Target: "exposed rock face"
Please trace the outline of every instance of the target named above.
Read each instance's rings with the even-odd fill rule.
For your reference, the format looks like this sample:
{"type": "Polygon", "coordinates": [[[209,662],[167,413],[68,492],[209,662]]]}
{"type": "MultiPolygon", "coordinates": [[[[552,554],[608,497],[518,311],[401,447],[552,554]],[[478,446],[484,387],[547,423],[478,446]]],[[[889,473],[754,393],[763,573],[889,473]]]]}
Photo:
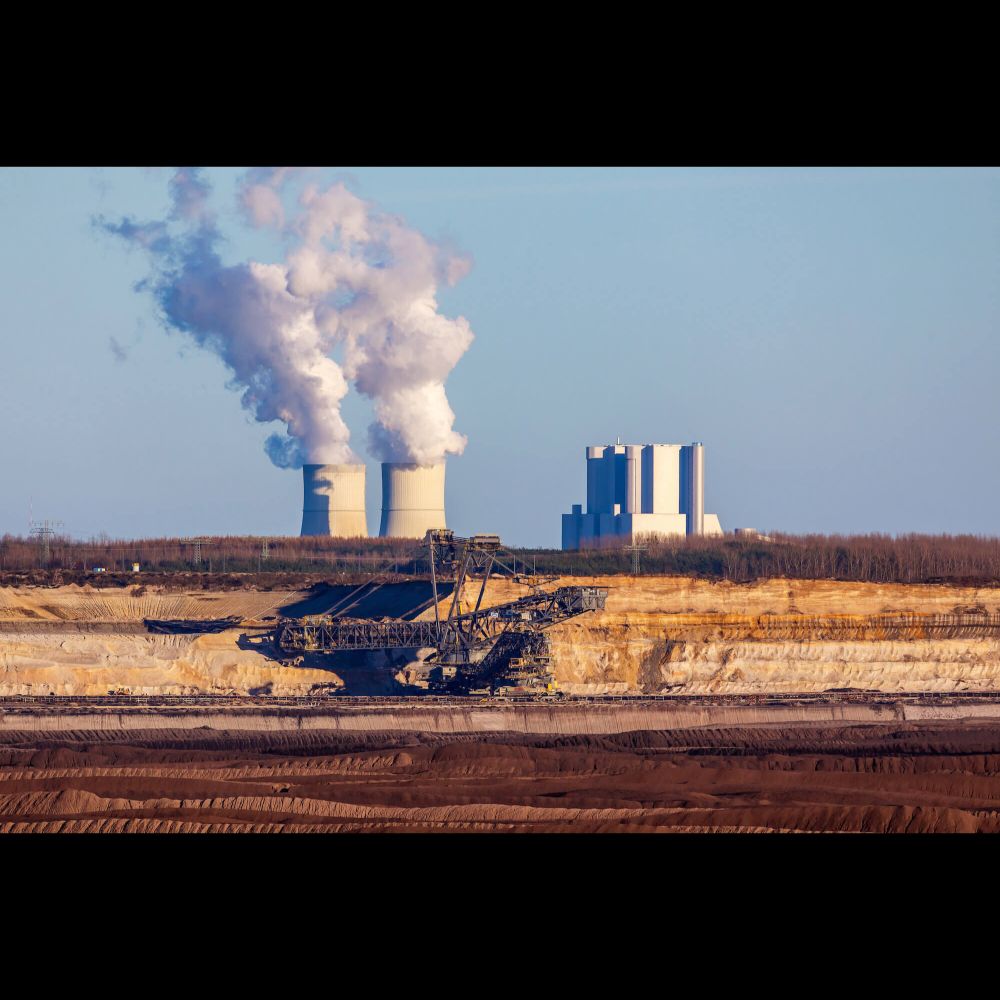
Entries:
{"type": "Polygon", "coordinates": [[[220,618],[232,615],[254,617],[269,613],[297,595],[289,591],[278,592],[239,590],[220,592],[197,591],[186,593],[164,593],[154,585],[144,584],[128,588],[114,589],[72,585],[55,588],[0,587],[0,622],[26,621],[30,622],[59,621],[94,622],[141,622],[145,618],[220,618]]]}
{"type": "MultiPolygon", "coordinates": [[[[567,694],[808,692],[848,686],[893,691],[1000,690],[1000,639],[958,632],[942,639],[914,630],[904,633],[868,629],[865,638],[843,639],[827,629],[805,638],[773,638],[782,632],[758,627],[762,616],[783,616],[789,621],[806,616],[875,616],[892,613],[995,615],[1000,611],[1000,589],[775,580],[741,585],[666,577],[561,578],[550,586],[577,584],[609,588],[607,608],[564,623],[550,631],[556,680],[567,694]]],[[[115,592],[84,587],[0,589],[0,694],[103,695],[120,688],[143,694],[250,693],[301,695],[342,685],[336,670],[314,659],[299,667],[283,666],[242,642],[239,629],[211,635],[148,635],[141,631],[142,618],[219,618],[228,615],[263,616],[296,595],[247,591],[164,593],[149,585],[115,592]]],[[[385,673],[371,693],[392,693],[394,673],[405,665],[398,655],[374,652],[350,667],[351,680],[385,673]]],[[[525,595],[525,587],[497,579],[487,588],[485,607],[525,595]]]]}
{"type": "MultiPolygon", "coordinates": [[[[928,584],[911,585],[844,582],[829,580],[768,580],[747,584],[708,581],[684,577],[643,576],[609,576],[605,577],[562,577],[545,588],[574,585],[607,587],[609,591],[605,612],[586,617],[629,616],[645,613],[660,615],[711,614],[756,615],[769,614],[837,614],[870,615],[888,611],[920,611],[950,613],[958,607],[966,609],[982,608],[991,612],[1000,612],[1000,588],[983,588],[928,584]]],[[[485,605],[511,600],[524,595],[526,588],[504,579],[493,579],[489,584],[485,605]]]]}
{"type": "Polygon", "coordinates": [[[0,633],[0,695],[32,694],[83,695],[107,695],[110,691],[126,689],[133,694],[265,693],[282,696],[305,695],[318,688],[342,686],[339,677],[325,670],[283,666],[252,650],[238,647],[239,631],[230,631],[212,635],[125,635],[78,633],[0,633]]]}
{"type": "Polygon", "coordinates": [[[620,693],[631,692],[688,694],[778,692],[806,692],[848,687],[895,691],[1000,690],[1000,641],[973,639],[831,642],[827,641],[727,641],[666,639],[661,628],[581,624],[552,637],[556,679],[567,693],[620,693]]]}
{"type": "MultiPolygon", "coordinates": [[[[752,584],[715,583],[685,578],[642,577],[562,578],[557,584],[609,587],[606,610],[585,615],[550,630],[556,679],[564,692],[581,694],[664,693],[687,694],[821,691],[829,688],[857,687],[891,691],[1000,690],[1000,640],[995,637],[920,638],[920,631],[910,630],[914,638],[881,637],[847,641],[824,638],[766,640],[753,626],[761,616],[879,616],[891,613],[994,615],[1000,611],[1000,589],[939,586],[773,580],[752,584]]],[[[520,591],[503,580],[488,591],[488,604],[514,599],[520,591]]]]}

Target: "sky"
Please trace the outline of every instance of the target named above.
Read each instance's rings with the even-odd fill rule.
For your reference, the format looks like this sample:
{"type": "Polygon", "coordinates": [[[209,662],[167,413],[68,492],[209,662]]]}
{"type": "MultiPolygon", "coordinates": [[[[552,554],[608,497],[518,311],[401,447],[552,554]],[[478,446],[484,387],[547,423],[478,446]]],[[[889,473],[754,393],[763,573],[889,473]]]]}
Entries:
{"type": "MultiPolygon", "coordinates": [[[[597,443],[705,443],[705,510],[718,514],[725,530],[746,526],[789,533],[1000,533],[1000,392],[1000,169],[858,168],[339,168],[319,172],[472,261],[468,275],[437,293],[441,313],[466,319],[476,337],[446,383],[457,430],[469,439],[463,454],[448,459],[446,497],[449,526],[459,533],[496,532],[511,545],[559,547],[560,514],[585,501],[585,447],[597,443]]],[[[26,534],[30,518],[58,520],[74,538],[299,533],[302,473],[272,465],[263,441],[282,425],[257,423],[242,407],[221,359],[159,324],[151,298],[134,287],[150,271],[142,253],[94,226],[95,217],[164,218],[170,169],[110,168],[0,168],[0,533],[26,534]]],[[[249,227],[236,208],[242,169],[208,168],[227,263],[280,261],[286,251],[277,235],[249,227]]],[[[342,406],[354,449],[368,464],[368,530],[378,533],[380,467],[365,445],[372,404],[352,390],[342,406]]]]}

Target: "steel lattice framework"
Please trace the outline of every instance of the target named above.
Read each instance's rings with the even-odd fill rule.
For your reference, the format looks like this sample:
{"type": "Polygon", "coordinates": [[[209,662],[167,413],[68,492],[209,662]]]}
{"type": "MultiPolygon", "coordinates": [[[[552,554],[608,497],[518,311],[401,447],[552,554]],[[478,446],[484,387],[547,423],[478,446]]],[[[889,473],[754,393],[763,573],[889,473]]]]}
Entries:
{"type": "Polygon", "coordinates": [[[608,590],[602,588],[564,587],[553,591],[533,594],[509,603],[481,609],[481,594],[474,610],[435,621],[375,620],[317,616],[285,621],[279,625],[276,638],[278,646],[285,652],[356,650],[430,647],[438,649],[442,662],[469,663],[479,653],[489,650],[507,632],[537,632],[588,611],[603,610],[608,590]]]}

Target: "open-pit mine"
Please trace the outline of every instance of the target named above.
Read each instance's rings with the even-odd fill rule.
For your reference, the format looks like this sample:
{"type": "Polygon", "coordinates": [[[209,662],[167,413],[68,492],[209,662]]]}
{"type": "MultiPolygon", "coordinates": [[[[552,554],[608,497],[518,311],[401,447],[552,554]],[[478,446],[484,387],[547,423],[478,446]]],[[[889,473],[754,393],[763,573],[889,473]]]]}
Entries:
{"type": "Polygon", "coordinates": [[[882,584],[779,579],[743,584],[678,577],[618,576],[531,581],[495,576],[486,581],[460,580],[456,588],[422,581],[328,585],[283,590],[213,589],[207,576],[198,587],[175,589],[168,577],[128,586],[0,587],[0,829],[7,831],[331,830],[995,830],[1000,823],[1000,594],[996,587],[882,584]],[[441,623],[453,608],[547,607],[538,594],[604,592],[603,605],[546,625],[546,685],[452,689],[434,683],[436,651],[428,648],[281,649],[282,622],[441,623]]]}

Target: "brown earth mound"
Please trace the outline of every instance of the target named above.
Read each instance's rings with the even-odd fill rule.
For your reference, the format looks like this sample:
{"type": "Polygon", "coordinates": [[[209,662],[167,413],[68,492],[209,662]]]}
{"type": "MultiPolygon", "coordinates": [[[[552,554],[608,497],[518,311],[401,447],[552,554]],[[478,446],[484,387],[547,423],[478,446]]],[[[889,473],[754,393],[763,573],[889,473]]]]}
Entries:
{"type": "Polygon", "coordinates": [[[1000,728],[994,723],[899,723],[892,725],[822,725],[775,729],[747,727],[561,736],[306,731],[233,733],[216,730],[151,730],[128,733],[60,733],[57,738],[11,732],[0,735],[0,831],[288,831],[472,831],[673,832],[696,831],[991,832],[1000,829],[1000,728]]]}

